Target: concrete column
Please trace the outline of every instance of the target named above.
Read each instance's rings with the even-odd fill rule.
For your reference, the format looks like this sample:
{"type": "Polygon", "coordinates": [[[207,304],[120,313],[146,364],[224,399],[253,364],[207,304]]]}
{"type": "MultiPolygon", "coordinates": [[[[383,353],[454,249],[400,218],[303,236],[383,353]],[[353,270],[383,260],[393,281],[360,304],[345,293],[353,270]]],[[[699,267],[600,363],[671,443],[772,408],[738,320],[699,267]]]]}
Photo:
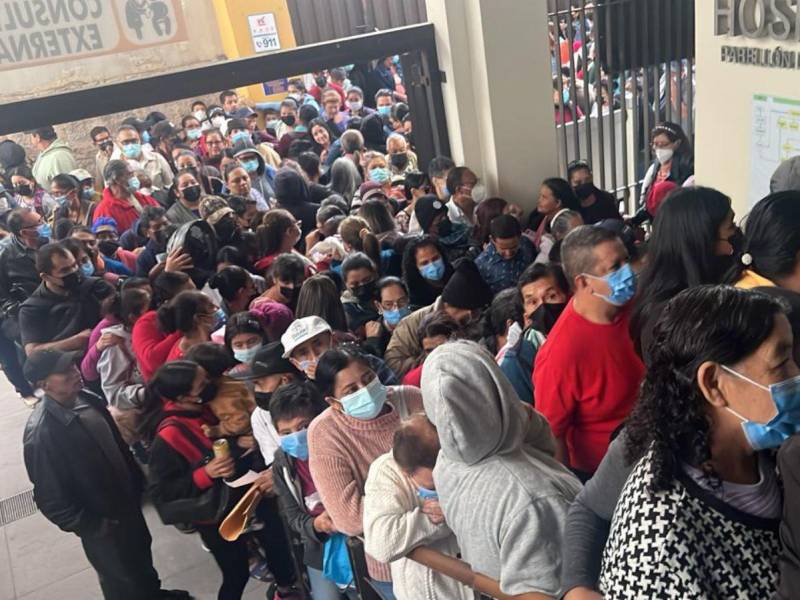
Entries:
{"type": "Polygon", "coordinates": [[[446,78],[443,89],[448,128],[454,162],[472,167],[486,183],[488,193],[521,204],[528,212],[535,207],[540,181],[557,173],[557,143],[555,131],[546,3],[539,0],[426,0],[428,18],[435,26],[440,67],[446,78]]]}

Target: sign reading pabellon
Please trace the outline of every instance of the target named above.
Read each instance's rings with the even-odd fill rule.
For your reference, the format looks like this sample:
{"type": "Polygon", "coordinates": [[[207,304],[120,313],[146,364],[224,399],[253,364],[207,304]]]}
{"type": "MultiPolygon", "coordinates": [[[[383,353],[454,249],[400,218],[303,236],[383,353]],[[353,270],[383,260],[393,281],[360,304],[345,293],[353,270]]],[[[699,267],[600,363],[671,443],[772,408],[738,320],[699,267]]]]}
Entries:
{"type": "Polygon", "coordinates": [[[128,51],[187,40],[184,18],[179,0],[0,0],[0,71],[128,51]]]}
{"type": "Polygon", "coordinates": [[[721,47],[721,62],[783,69],[800,69],[800,58],[797,51],[790,47],[800,41],[800,7],[794,5],[788,0],[714,0],[715,20],[715,36],[742,37],[758,40],[769,38],[779,43],[775,48],[725,45],[721,47]]]}

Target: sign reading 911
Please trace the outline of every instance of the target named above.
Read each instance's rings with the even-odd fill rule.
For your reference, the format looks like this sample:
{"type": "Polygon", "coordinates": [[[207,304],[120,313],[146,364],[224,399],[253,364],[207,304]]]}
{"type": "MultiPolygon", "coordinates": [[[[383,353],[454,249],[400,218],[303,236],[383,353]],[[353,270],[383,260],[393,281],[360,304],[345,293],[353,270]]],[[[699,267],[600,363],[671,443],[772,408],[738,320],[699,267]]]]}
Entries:
{"type": "Polygon", "coordinates": [[[179,0],[0,0],[0,71],[123,52],[187,40],[184,18],[179,0]]]}
{"type": "Polygon", "coordinates": [[[280,49],[280,42],[275,18],[273,13],[261,13],[263,14],[249,15],[248,19],[254,50],[257,53],[272,51],[280,49]]]}

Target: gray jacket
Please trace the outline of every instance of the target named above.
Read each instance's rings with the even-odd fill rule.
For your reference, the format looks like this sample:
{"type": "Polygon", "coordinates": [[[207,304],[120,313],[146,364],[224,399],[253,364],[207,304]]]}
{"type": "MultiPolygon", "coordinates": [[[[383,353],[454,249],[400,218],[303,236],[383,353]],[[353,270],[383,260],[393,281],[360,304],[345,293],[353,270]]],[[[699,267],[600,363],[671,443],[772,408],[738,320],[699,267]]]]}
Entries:
{"type": "Polygon", "coordinates": [[[116,336],[123,338],[124,342],[118,345],[110,346],[103,351],[97,365],[97,369],[104,393],[110,406],[124,411],[140,407],[145,395],[145,386],[135,358],[131,343],[131,333],[125,330],[123,325],[119,324],[102,329],[103,333],[110,333],[116,336]]]}
{"type": "Polygon", "coordinates": [[[464,558],[474,570],[499,581],[501,590],[509,595],[536,592],[559,598],[561,591],[561,542],[566,515],[570,504],[581,487],[574,475],[552,457],[553,441],[549,427],[542,416],[522,403],[508,380],[488,352],[473,342],[459,341],[440,346],[428,358],[423,366],[422,387],[425,412],[438,430],[441,448],[433,474],[446,521],[456,535],[464,558]]]}

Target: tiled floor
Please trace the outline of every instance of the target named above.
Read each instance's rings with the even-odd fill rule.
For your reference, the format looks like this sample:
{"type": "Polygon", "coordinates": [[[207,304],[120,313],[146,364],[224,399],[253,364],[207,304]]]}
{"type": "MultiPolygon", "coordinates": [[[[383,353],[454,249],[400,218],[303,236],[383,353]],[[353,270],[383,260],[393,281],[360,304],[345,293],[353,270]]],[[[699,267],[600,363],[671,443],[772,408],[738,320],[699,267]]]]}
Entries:
{"type": "MultiPolygon", "coordinates": [[[[95,573],[88,564],[77,537],[61,531],[38,513],[0,528],[0,600],[93,600],[102,598],[95,573]]],[[[145,513],[153,539],[153,552],[155,565],[166,588],[188,589],[198,600],[210,600],[215,599],[221,576],[210,555],[201,549],[199,536],[182,534],[173,528],[163,525],[151,507],[145,507],[145,513]]],[[[14,393],[0,372],[0,500],[32,488],[25,471],[22,456],[22,437],[25,423],[30,412],[14,393]]],[[[244,596],[248,600],[264,599],[266,585],[251,581],[244,596]]]]}

